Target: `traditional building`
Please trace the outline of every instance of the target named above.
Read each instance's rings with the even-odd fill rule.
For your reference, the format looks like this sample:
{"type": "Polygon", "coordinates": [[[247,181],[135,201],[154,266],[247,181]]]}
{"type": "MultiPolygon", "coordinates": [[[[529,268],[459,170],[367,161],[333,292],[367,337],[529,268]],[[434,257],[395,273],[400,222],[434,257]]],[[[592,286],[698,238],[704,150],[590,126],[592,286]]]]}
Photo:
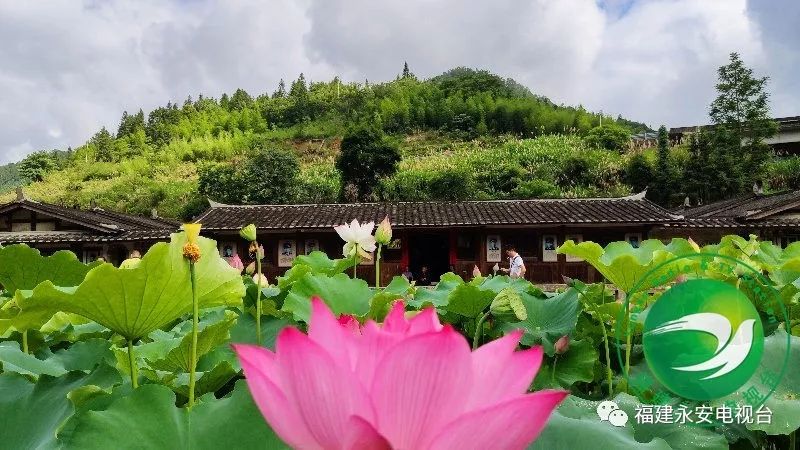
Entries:
{"type": "MultiPolygon", "coordinates": [[[[775,136],[765,140],[765,143],[771,146],[776,155],[780,156],[795,155],[800,155],[800,116],[775,118],[774,120],[778,123],[778,131],[775,136]]],[[[669,138],[673,144],[689,143],[687,139],[691,134],[701,130],[708,131],[713,129],[714,125],[700,125],[671,128],[669,131],[669,138]]]]}
{"type": "MultiPolygon", "coordinates": [[[[526,277],[535,282],[547,283],[560,282],[563,275],[591,281],[598,277],[589,265],[576,259],[556,254],[555,249],[566,240],[589,240],[603,244],[622,239],[636,243],[648,237],[653,228],[680,222],[684,219],[652,203],[640,195],[621,198],[438,202],[414,202],[302,205],[228,205],[215,203],[195,220],[203,224],[203,234],[217,239],[223,257],[237,253],[244,261],[253,260],[247,253],[247,245],[238,235],[239,228],[251,223],[257,225],[260,241],[265,247],[265,272],[271,281],[288,269],[296,255],[322,249],[332,258],[341,257],[343,243],[332,227],[357,219],[361,222],[378,222],[388,215],[392,224],[395,240],[383,253],[381,275],[383,284],[408,269],[417,275],[423,266],[429,267],[433,281],[448,270],[469,278],[476,264],[483,274],[492,273],[493,265],[508,266],[504,250],[513,243],[522,256],[528,269],[526,277]]],[[[360,277],[374,283],[372,262],[365,262],[358,271],[360,277]]]]}
{"type": "Polygon", "coordinates": [[[30,200],[18,188],[16,200],[0,206],[0,244],[5,245],[24,243],[38,249],[46,255],[59,250],[71,250],[86,263],[101,257],[112,263],[119,263],[133,250],[145,251],[155,242],[168,240],[170,234],[178,229],[178,222],[156,217],[147,218],[114,212],[95,207],[83,210],[30,200]]]}
{"type": "Polygon", "coordinates": [[[769,240],[779,245],[785,246],[800,239],[800,190],[780,193],[770,194],[754,193],[730,199],[699,206],[686,206],[672,210],[672,213],[684,217],[682,221],[667,223],[653,230],[652,236],[658,238],[667,238],[675,236],[691,237],[699,243],[717,243],[723,235],[734,234],[745,236],[752,234],[758,235],[764,240],[769,240]]]}

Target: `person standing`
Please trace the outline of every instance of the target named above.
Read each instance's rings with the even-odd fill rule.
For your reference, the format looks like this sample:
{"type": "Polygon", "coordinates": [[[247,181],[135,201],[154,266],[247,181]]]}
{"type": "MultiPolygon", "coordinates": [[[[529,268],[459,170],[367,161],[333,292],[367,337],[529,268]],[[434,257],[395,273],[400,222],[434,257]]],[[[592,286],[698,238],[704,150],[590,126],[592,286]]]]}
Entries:
{"type": "Polygon", "coordinates": [[[509,259],[509,268],[502,268],[501,271],[509,274],[513,278],[524,278],[526,270],[524,263],[522,258],[516,250],[515,246],[511,245],[506,247],[506,254],[509,259]]]}
{"type": "Polygon", "coordinates": [[[430,276],[427,266],[422,266],[420,272],[419,276],[416,283],[417,286],[429,286],[431,285],[430,276]]]}

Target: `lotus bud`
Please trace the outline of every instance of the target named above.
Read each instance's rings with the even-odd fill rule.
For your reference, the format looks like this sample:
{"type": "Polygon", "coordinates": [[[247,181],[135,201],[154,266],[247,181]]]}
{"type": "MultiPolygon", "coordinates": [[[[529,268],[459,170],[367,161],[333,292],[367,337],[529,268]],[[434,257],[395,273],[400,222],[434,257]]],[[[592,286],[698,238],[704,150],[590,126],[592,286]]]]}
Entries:
{"type": "Polygon", "coordinates": [[[262,273],[259,277],[259,274],[255,274],[252,278],[253,278],[253,282],[258,286],[265,288],[269,286],[269,283],[266,276],[262,273]]]}
{"type": "Polygon", "coordinates": [[[699,246],[692,238],[688,238],[687,240],[689,244],[694,250],[698,252],[700,251],[700,247],[699,246]]]}
{"type": "Polygon", "coordinates": [[[195,244],[200,234],[202,224],[198,223],[187,223],[182,226],[185,233],[186,233],[187,241],[192,244],[195,244]]]}
{"type": "Polygon", "coordinates": [[[237,269],[240,273],[244,270],[244,266],[242,261],[238,254],[234,254],[234,256],[230,257],[228,261],[231,266],[235,269],[237,269]]]}
{"type": "Polygon", "coordinates": [[[383,245],[387,245],[391,242],[392,238],[392,230],[388,215],[386,216],[383,221],[379,224],[377,228],[374,236],[377,243],[383,245]]]}
{"type": "Polygon", "coordinates": [[[256,241],[257,236],[255,224],[249,224],[241,229],[239,233],[242,238],[246,240],[251,242],[256,241]]]}
{"type": "Polygon", "coordinates": [[[500,291],[492,301],[490,307],[490,311],[494,316],[505,320],[512,321],[523,320],[527,319],[527,311],[519,293],[511,287],[507,287],[500,291]]]}
{"type": "Polygon", "coordinates": [[[556,341],[554,345],[556,354],[562,354],[568,351],[570,342],[569,335],[564,335],[556,341]]]}
{"type": "Polygon", "coordinates": [[[475,278],[478,278],[482,276],[481,272],[478,266],[476,265],[475,264],[472,272],[472,276],[475,278]]]}
{"type": "Polygon", "coordinates": [[[494,274],[496,275],[496,274],[500,269],[499,265],[497,262],[493,267],[492,269],[494,274]]]}

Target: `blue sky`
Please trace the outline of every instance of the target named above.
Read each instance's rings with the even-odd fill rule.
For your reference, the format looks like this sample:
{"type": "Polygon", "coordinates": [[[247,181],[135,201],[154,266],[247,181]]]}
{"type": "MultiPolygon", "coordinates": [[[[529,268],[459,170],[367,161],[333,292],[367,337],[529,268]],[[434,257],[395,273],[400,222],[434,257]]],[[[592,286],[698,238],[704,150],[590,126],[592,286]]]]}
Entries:
{"type": "Polygon", "coordinates": [[[800,115],[800,30],[800,2],[793,0],[565,0],[466,2],[454,0],[297,0],[292,0],[76,1],[22,2],[0,0],[0,119],[0,162],[18,160],[33,150],[81,146],[101,125],[115,131],[123,110],[149,109],[201,93],[214,97],[241,87],[255,94],[274,90],[280,78],[293,79],[302,71],[308,79],[329,79],[336,75],[351,81],[394,79],[406,60],[418,76],[431,77],[457,65],[484,68],[515,79],[558,103],[577,105],[657,125],[678,126],[707,122],[707,107],[714,95],[715,70],[736,50],[758,74],[771,76],[772,109],[775,116],[800,115]]]}

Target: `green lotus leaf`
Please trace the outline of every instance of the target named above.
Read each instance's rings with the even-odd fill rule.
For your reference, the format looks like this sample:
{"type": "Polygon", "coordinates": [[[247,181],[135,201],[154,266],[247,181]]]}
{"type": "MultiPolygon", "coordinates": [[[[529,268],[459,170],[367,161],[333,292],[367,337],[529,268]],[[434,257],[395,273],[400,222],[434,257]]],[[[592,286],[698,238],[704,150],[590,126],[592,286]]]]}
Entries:
{"type": "Polygon", "coordinates": [[[78,370],[87,371],[93,370],[97,365],[104,364],[114,365],[114,355],[110,348],[112,343],[105,339],[94,338],[78,342],[71,344],[68,348],[59,350],[46,360],[51,361],[58,364],[68,371],[74,371],[78,370]]]}
{"type": "Polygon", "coordinates": [[[412,293],[413,289],[412,285],[405,277],[401,276],[395,276],[387,286],[383,290],[384,293],[393,294],[398,296],[402,298],[406,298],[412,293]]]}
{"type": "MultiPolygon", "coordinates": [[[[228,361],[223,361],[218,364],[209,370],[199,373],[195,387],[195,395],[199,396],[216,391],[221,388],[238,374],[238,370],[228,361]]],[[[176,384],[173,388],[174,391],[188,398],[189,388],[188,372],[177,377],[176,384]]]]}
{"type": "Polygon", "coordinates": [[[464,284],[463,279],[457,275],[449,272],[440,276],[440,280],[433,289],[423,287],[417,288],[414,298],[408,300],[408,304],[419,309],[428,303],[438,308],[447,306],[450,293],[458,286],[464,284]]]}
{"type": "Polygon", "coordinates": [[[561,388],[570,389],[576,382],[592,382],[595,377],[595,366],[599,359],[599,354],[594,345],[589,339],[571,340],[568,351],[555,357],[555,371],[553,371],[553,360],[548,361],[538,372],[535,381],[536,389],[549,388],[561,388]]]}
{"type": "Polygon", "coordinates": [[[512,278],[506,275],[487,277],[480,285],[480,288],[484,290],[490,290],[496,294],[498,294],[505,288],[510,287],[519,292],[527,292],[536,295],[541,291],[528,281],[520,278],[512,278]]]}
{"type": "Polygon", "coordinates": [[[72,391],[87,385],[94,385],[107,389],[121,381],[117,371],[107,365],[102,365],[88,374],[80,372],[71,372],[57,378],[43,375],[33,384],[21,375],[12,373],[0,373],[0,447],[8,449],[33,449],[56,448],[55,433],[63,421],[73,413],[73,405],[67,396],[72,391]]]}
{"type": "Polygon", "coordinates": [[[223,448],[238,449],[288,449],[268,426],[251,399],[244,380],[240,380],[229,397],[217,400],[211,395],[203,396],[191,411],[175,406],[176,396],[168,387],[157,385],[143,385],[129,395],[115,400],[104,410],[83,412],[72,417],[58,435],[58,442],[62,447],[88,450],[129,449],[158,449],[215,450],[223,448]]]}
{"type": "Polygon", "coordinates": [[[299,255],[292,261],[292,266],[303,265],[307,266],[311,269],[312,273],[321,273],[327,275],[335,275],[343,272],[353,266],[353,259],[330,259],[327,254],[321,251],[315,251],[308,255],[299,255]]]}
{"type": "MultiPolygon", "coordinates": [[[[129,339],[138,339],[190,312],[192,308],[192,297],[188,264],[182,254],[182,248],[186,241],[185,233],[172,234],[171,243],[158,243],[151,247],[137,267],[132,269],[118,269],[109,264],[103,264],[91,270],[79,286],[71,287],[58,287],[46,280],[33,290],[17,298],[16,302],[21,311],[16,320],[24,322],[27,317],[32,316],[39,320],[45,311],[62,311],[77,314],[90,319],[129,339]]],[[[198,238],[202,256],[196,264],[197,294],[200,308],[240,304],[245,290],[239,273],[219,256],[215,241],[205,238],[198,238]]]]}
{"type": "Polygon", "coordinates": [[[64,250],[58,251],[49,256],[42,256],[39,250],[31,248],[23,243],[0,248],[0,285],[12,294],[17,290],[28,290],[32,289],[45,280],[49,280],[54,284],[60,286],[74,286],[80,284],[88,271],[102,263],[98,262],[87,265],[79,261],[73,252],[64,250]]]}
{"type": "MultiPolygon", "coordinates": [[[[197,345],[196,354],[198,358],[210,352],[227,341],[230,336],[229,332],[235,323],[237,316],[234,312],[227,312],[223,320],[206,326],[199,331],[197,337],[197,345]]],[[[147,362],[152,369],[176,372],[189,372],[191,364],[191,354],[192,334],[186,334],[182,339],[179,345],[171,350],[164,358],[147,362]]]]}
{"type": "Polygon", "coordinates": [[[302,321],[307,323],[310,317],[310,299],[315,296],[320,297],[331,309],[336,315],[345,314],[353,314],[359,316],[367,314],[373,294],[365,281],[360,279],[352,279],[342,273],[332,276],[321,274],[306,273],[299,281],[295,282],[285,300],[282,310],[292,313],[295,320],[302,321]]]}
{"type": "Polygon", "coordinates": [[[527,319],[519,322],[507,322],[501,323],[501,328],[506,332],[522,328],[524,334],[521,340],[522,344],[532,346],[541,344],[548,355],[554,355],[554,344],[561,336],[571,335],[575,328],[579,311],[578,292],[572,287],[562,293],[547,299],[541,299],[524,292],[520,294],[527,312],[527,319]]]}
{"type": "MultiPolygon", "coordinates": [[[[786,332],[782,329],[778,329],[772,335],[765,337],[762,361],[762,366],[745,385],[753,387],[761,394],[767,394],[774,384],[771,378],[767,378],[764,374],[772,374],[779,375],[789,351],[789,359],[786,371],[772,394],[765,400],[764,405],[772,411],[771,423],[757,423],[747,424],[747,429],[763,431],[771,435],[787,434],[800,428],[800,367],[797,363],[800,359],[800,338],[794,336],[788,337],[786,332]]],[[[748,404],[740,392],[720,401],[721,404],[730,399],[737,404],[748,404]]]]}
{"type": "Polygon", "coordinates": [[[676,238],[668,245],[664,245],[661,241],[653,239],[642,241],[638,248],[633,248],[629,242],[612,242],[604,248],[594,242],[588,241],[577,244],[570,239],[558,248],[558,252],[564,254],[581,258],[591,265],[615,286],[625,292],[629,292],[635,287],[643,290],[671,280],[668,275],[671,269],[685,266],[690,260],[677,261],[673,264],[663,264],[677,256],[681,256],[698,252],[694,246],[685,239],[676,238]],[[650,272],[657,267],[656,272],[650,272]],[[646,274],[648,280],[643,280],[646,274]]]}
{"type": "Polygon", "coordinates": [[[527,448],[536,450],[587,449],[591,448],[604,449],[616,449],[713,450],[728,450],[728,443],[724,436],[708,428],[682,424],[639,424],[634,420],[636,407],[639,403],[637,399],[627,394],[621,393],[613,399],[620,409],[626,412],[629,418],[626,427],[616,427],[605,421],[600,421],[596,411],[599,401],[592,401],[570,396],[560,405],[535,443],[527,448]]]}
{"type": "Polygon", "coordinates": [[[39,375],[61,376],[67,372],[62,365],[55,361],[49,360],[40,360],[33,355],[22,352],[17,342],[9,341],[0,343],[0,363],[2,363],[3,372],[14,372],[28,375],[41,376],[39,375]]]}
{"type": "Polygon", "coordinates": [[[454,313],[470,318],[478,317],[492,302],[495,296],[494,292],[489,290],[485,290],[467,283],[462,283],[454,288],[448,296],[447,311],[454,313]]]}

